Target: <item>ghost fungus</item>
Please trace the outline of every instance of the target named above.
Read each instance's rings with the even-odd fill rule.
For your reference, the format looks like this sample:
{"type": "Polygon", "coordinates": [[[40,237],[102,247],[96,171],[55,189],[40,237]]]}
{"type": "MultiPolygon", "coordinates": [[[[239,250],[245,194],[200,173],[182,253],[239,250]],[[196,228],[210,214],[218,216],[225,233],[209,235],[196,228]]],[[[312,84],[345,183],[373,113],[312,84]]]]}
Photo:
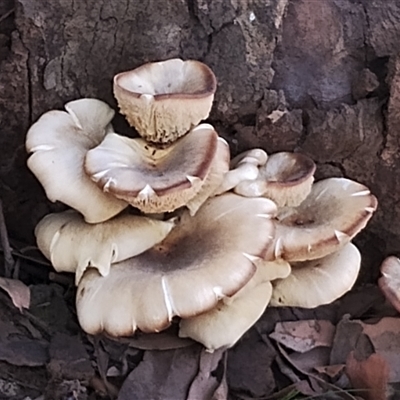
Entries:
{"type": "Polygon", "coordinates": [[[61,213],[47,215],[40,221],[35,230],[38,247],[58,272],[75,272],[76,282],[78,284],[84,271],[89,267],[97,269],[103,277],[109,274],[111,264],[130,258],[147,250],[164,239],[174,226],[174,220],[162,221],[139,216],[126,214],[117,216],[105,222],[97,224],[87,224],[79,213],[72,211],[68,211],[61,213]]]}
{"type": "Polygon", "coordinates": [[[364,185],[345,178],[329,178],[318,182],[314,184],[308,197],[297,207],[288,207],[279,209],[276,220],[276,228],[274,250],[273,257],[282,258],[288,261],[303,261],[322,257],[331,253],[348,243],[359,232],[365,227],[377,207],[377,200],[364,185]]]}
{"type": "Polygon", "coordinates": [[[109,134],[99,146],[87,153],[85,168],[90,177],[106,192],[126,201],[146,213],[156,213],[169,212],[185,205],[199,193],[206,182],[211,183],[211,190],[218,185],[228,167],[229,159],[229,150],[226,144],[220,142],[217,134],[211,125],[201,124],[184,137],[170,145],[162,148],[148,143],[141,139],[131,139],[115,134],[109,134]],[[207,180],[213,168],[213,179],[207,180]],[[217,162],[216,157],[222,157],[217,162]]]}
{"type": "Polygon", "coordinates": [[[256,271],[255,260],[262,258],[267,251],[274,229],[271,217],[276,211],[275,205],[267,199],[248,199],[232,194],[226,194],[208,200],[192,218],[187,210],[182,213],[180,222],[170,233],[165,240],[153,248],[133,258],[113,265],[108,276],[103,277],[95,270],[86,270],[77,290],[77,308],[80,324],[87,333],[94,334],[104,331],[113,336],[125,336],[133,334],[137,328],[145,332],[157,332],[169,326],[174,315],[187,318],[209,310],[216,306],[219,300],[227,296],[232,296],[248,282],[256,271]],[[259,231],[270,232],[267,236],[252,234],[259,231]]]}
{"type": "Polygon", "coordinates": [[[96,186],[84,172],[83,165],[86,152],[100,143],[111,128],[110,122],[115,112],[107,104],[95,99],[81,99],[65,104],[67,112],[55,110],[45,113],[28,131],[26,141],[27,152],[32,153],[28,160],[28,166],[43,186],[49,199],[54,202],[58,200],[70,206],[83,214],[87,222],[92,223],[102,222],[114,216],[128,206],[128,204],[104,192],[96,186]]]}
{"type": "Polygon", "coordinates": [[[192,60],[184,61],[177,59],[171,59],[166,61],[145,64],[131,71],[123,72],[114,77],[114,94],[117,100],[122,114],[126,116],[129,123],[134,126],[142,137],[149,142],[162,143],[168,143],[174,141],[188,132],[202,120],[207,118],[211,109],[216,87],[216,78],[210,68],[201,62],[192,60]]]}
{"type": "Polygon", "coordinates": [[[258,168],[258,174],[257,179],[241,181],[234,189],[235,193],[248,197],[256,197],[261,196],[269,198],[275,202],[280,207],[289,206],[293,207],[299,205],[310,193],[312,184],[314,180],[314,174],[316,166],[312,159],[300,153],[282,152],[270,155],[266,163],[258,168]]]}
{"type": "Polygon", "coordinates": [[[317,307],[324,304],[328,304],[340,297],[352,288],[357,278],[359,272],[361,261],[361,257],[359,251],[352,243],[349,243],[337,251],[322,258],[291,264],[292,268],[291,274],[286,279],[279,279],[273,282],[273,291],[270,306],[284,306],[310,308],[317,307]]]}
{"type": "Polygon", "coordinates": [[[379,278],[378,283],[379,287],[384,295],[387,299],[393,306],[396,310],[400,312],[400,259],[394,256],[388,256],[382,263],[380,269],[382,276],[379,278]]]}

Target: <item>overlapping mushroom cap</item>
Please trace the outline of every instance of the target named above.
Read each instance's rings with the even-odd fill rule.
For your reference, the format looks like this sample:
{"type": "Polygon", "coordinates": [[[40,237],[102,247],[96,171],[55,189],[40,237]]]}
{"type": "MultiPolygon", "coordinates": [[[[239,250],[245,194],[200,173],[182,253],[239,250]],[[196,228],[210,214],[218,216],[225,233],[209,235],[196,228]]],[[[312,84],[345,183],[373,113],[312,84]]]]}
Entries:
{"type": "Polygon", "coordinates": [[[78,286],[77,297],[77,308],[80,324],[87,333],[95,334],[104,331],[113,336],[124,336],[133,334],[137,328],[145,332],[159,331],[167,327],[175,315],[185,318],[199,314],[215,307],[220,299],[233,295],[250,280],[256,270],[254,261],[266,254],[274,229],[271,217],[276,211],[276,206],[269,200],[260,198],[248,199],[232,194],[226,194],[208,200],[192,218],[187,211],[182,213],[180,221],[163,242],[138,256],[113,265],[108,276],[103,277],[95,270],[87,270],[78,286]],[[254,232],[263,232],[267,235],[254,235],[254,232]]]}
{"type": "Polygon", "coordinates": [[[240,338],[260,317],[265,310],[270,300],[272,293],[272,286],[270,281],[279,278],[286,278],[290,272],[290,265],[281,259],[273,262],[256,262],[257,266],[257,270],[255,274],[248,283],[233,296],[221,299],[215,308],[200,315],[180,320],[179,337],[189,337],[201,343],[210,351],[223,347],[228,348],[233,346],[240,338]]]}
{"type": "Polygon", "coordinates": [[[131,125],[135,127],[141,136],[148,141],[158,143],[166,143],[174,141],[185,134],[209,115],[216,89],[216,78],[210,68],[201,62],[192,60],[184,61],[180,59],[171,59],[166,61],[145,64],[131,71],[123,72],[114,77],[114,94],[117,100],[122,114],[124,114],[131,125]]]}
{"type": "Polygon", "coordinates": [[[102,222],[117,214],[126,207],[127,203],[105,193],[95,185],[85,173],[83,167],[86,152],[100,143],[111,128],[110,122],[114,115],[114,111],[104,102],[94,99],[81,99],[67,103],[65,107],[67,112],[54,110],[46,113],[28,130],[26,141],[27,151],[32,154],[28,160],[28,166],[43,186],[49,199],[54,202],[58,200],[81,212],[84,216],[86,221],[92,223],[102,222]]]}
{"type": "Polygon", "coordinates": [[[311,192],[303,202],[297,207],[288,207],[279,209],[276,221],[276,229],[274,251],[274,256],[290,261],[303,261],[322,257],[333,252],[347,243],[360,231],[364,228],[371,217],[377,206],[377,200],[364,185],[345,178],[330,178],[316,182],[313,186],[311,192]]]}
{"type": "Polygon", "coordinates": [[[72,211],[47,215],[40,221],[35,230],[38,247],[51,262],[56,271],[63,272],[74,272],[76,284],[78,284],[85,270],[90,267],[97,269],[102,276],[108,275],[111,264],[130,258],[147,250],[164,239],[174,226],[174,220],[162,221],[139,216],[124,214],[99,224],[87,224],[79,213],[72,211]]]}
{"type": "Polygon", "coordinates": [[[349,243],[337,251],[322,258],[306,261],[291,264],[292,268],[291,274],[286,279],[279,279],[273,282],[273,291],[270,306],[285,306],[311,308],[317,307],[324,304],[329,304],[341,296],[352,288],[357,278],[361,263],[360,251],[351,243],[349,243]]]}
{"type": "Polygon", "coordinates": [[[379,287],[385,296],[395,309],[400,312],[400,258],[393,256],[388,256],[382,263],[380,269],[382,276],[379,278],[378,283],[379,287]]]}
{"type": "Polygon", "coordinates": [[[261,196],[269,198],[275,202],[279,207],[299,205],[310,193],[312,184],[314,180],[314,174],[316,166],[312,159],[300,153],[285,152],[281,152],[270,155],[265,164],[259,167],[256,179],[243,181],[236,185],[234,189],[235,193],[248,197],[261,196]]]}
{"type": "MultiPolygon", "coordinates": [[[[126,201],[146,213],[154,213],[169,212],[186,205],[200,192],[206,183],[210,187],[206,190],[207,194],[215,190],[225,173],[229,168],[229,148],[226,142],[220,140],[212,126],[207,124],[201,124],[184,137],[167,147],[161,148],[150,144],[141,139],[132,139],[115,134],[108,134],[100,145],[87,153],[85,165],[86,171],[103,191],[111,193],[115,196],[126,201]]],[[[203,195],[203,202],[208,197],[203,195]]]]}

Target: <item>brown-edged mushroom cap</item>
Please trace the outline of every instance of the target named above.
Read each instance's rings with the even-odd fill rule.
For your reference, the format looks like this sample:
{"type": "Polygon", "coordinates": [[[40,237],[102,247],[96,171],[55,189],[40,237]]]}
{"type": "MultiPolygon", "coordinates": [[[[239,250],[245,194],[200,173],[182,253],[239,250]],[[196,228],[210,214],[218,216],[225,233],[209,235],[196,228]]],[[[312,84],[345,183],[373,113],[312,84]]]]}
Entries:
{"type": "Polygon", "coordinates": [[[128,204],[104,192],[96,186],[84,172],[83,166],[86,152],[100,143],[110,128],[110,122],[115,112],[104,102],[94,99],[81,99],[65,104],[67,112],[55,110],[45,113],[28,131],[26,141],[26,149],[31,155],[28,160],[28,166],[43,186],[49,199],[54,202],[58,200],[81,212],[87,222],[96,223],[109,219],[125,208],[128,204]]]}
{"type": "Polygon", "coordinates": [[[234,189],[235,193],[248,197],[256,197],[261,196],[269,198],[275,202],[279,207],[290,206],[297,206],[305,199],[310,192],[314,179],[313,175],[316,168],[314,161],[310,158],[300,153],[284,152],[280,152],[269,156],[265,164],[259,168],[257,179],[244,181],[238,184],[234,189]]]}
{"type": "Polygon", "coordinates": [[[140,216],[124,214],[113,218],[105,222],[97,224],[87,224],[79,213],[70,210],[62,213],[49,214],[40,221],[35,230],[35,234],[38,246],[42,252],[51,262],[57,272],[72,272],[76,274],[76,284],[80,281],[82,275],[88,267],[96,268],[102,276],[108,275],[111,263],[115,263],[137,255],[147,250],[164,239],[174,226],[174,220],[162,221],[140,216]]]}
{"type": "Polygon", "coordinates": [[[301,261],[319,258],[333,252],[348,242],[360,231],[365,227],[377,207],[377,200],[364,185],[345,178],[329,178],[318,182],[314,184],[308,197],[298,206],[279,209],[276,221],[276,227],[274,251],[274,256],[289,261],[301,261]]]}
{"type": "Polygon", "coordinates": [[[385,259],[381,265],[380,270],[383,276],[379,278],[378,283],[379,287],[387,299],[393,306],[396,310],[400,312],[400,259],[394,256],[390,256],[385,259]]]}
{"type": "Polygon", "coordinates": [[[359,251],[352,243],[349,243],[335,252],[319,259],[312,260],[296,263],[292,263],[292,272],[287,278],[278,280],[273,282],[273,291],[270,306],[287,306],[294,307],[313,308],[324,304],[328,304],[340,297],[352,288],[357,278],[359,272],[361,261],[361,257],[359,251]]]}
{"type": "Polygon", "coordinates": [[[216,89],[216,78],[210,68],[201,62],[192,60],[184,61],[180,59],[172,59],[168,61],[149,63],[133,70],[121,73],[114,77],[114,94],[117,100],[122,114],[126,116],[129,123],[136,128],[140,135],[148,141],[158,143],[166,143],[174,141],[185,134],[202,120],[208,117],[216,89]]]}
{"type": "MultiPolygon", "coordinates": [[[[189,134],[164,149],[150,144],[141,139],[132,139],[115,134],[109,134],[99,146],[87,153],[85,165],[86,171],[103,191],[108,192],[138,208],[145,213],[158,213],[172,211],[184,205],[200,191],[210,171],[217,152],[218,144],[218,135],[210,124],[202,124],[192,130],[189,134]]],[[[222,170],[221,175],[226,171],[222,170]]]]}
{"type": "Polygon", "coordinates": [[[143,253],[128,260],[113,265],[108,276],[102,277],[96,270],[87,270],[78,286],[77,295],[77,308],[80,324],[87,333],[95,334],[104,331],[113,336],[122,336],[131,335],[137,328],[146,332],[159,331],[168,327],[174,315],[186,318],[199,314],[215,307],[220,299],[233,295],[249,281],[256,271],[255,260],[262,258],[267,251],[274,229],[271,217],[277,210],[273,202],[262,198],[248,199],[230,193],[207,200],[193,218],[187,210],[182,213],[180,221],[163,242],[143,253]],[[270,234],[265,236],[253,234],[264,231],[270,234]]]}
{"type": "Polygon", "coordinates": [[[265,310],[270,300],[272,293],[272,286],[268,279],[264,276],[264,272],[268,269],[257,268],[257,272],[248,283],[226,302],[225,299],[221,300],[215,308],[200,315],[181,320],[180,325],[179,336],[183,338],[191,338],[203,344],[210,352],[220,348],[227,348],[232,347],[251,326],[258,320],[265,310]]]}

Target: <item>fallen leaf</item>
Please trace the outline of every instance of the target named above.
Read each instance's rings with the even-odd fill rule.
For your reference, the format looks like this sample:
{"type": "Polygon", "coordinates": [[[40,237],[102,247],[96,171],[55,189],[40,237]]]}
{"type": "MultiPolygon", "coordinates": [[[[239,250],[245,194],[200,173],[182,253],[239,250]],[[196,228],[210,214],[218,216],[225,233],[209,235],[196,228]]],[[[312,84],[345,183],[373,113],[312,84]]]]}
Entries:
{"type": "Polygon", "coordinates": [[[304,353],[292,352],[289,356],[293,363],[300,369],[309,373],[314,372],[314,369],[327,365],[329,362],[330,353],[331,349],[327,347],[316,347],[304,353]]]}
{"type": "Polygon", "coordinates": [[[204,349],[203,349],[200,356],[199,370],[189,389],[187,400],[211,399],[218,388],[225,374],[225,369],[224,360],[225,354],[224,350],[217,350],[212,353],[208,352],[204,349]]]}
{"type": "Polygon", "coordinates": [[[303,353],[320,346],[331,347],[335,331],[335,326],[330,321],[324,320],[304,320],[302,321],[294,321],[280,322],[276,324],[275,331],[271,334],[269,336],[278,342],[289,348],[298,352],[303,353]]]}
{"type": "Polygon", "coordinates": [[[390,367],[389,382],[400,382],[400,365],[399,361],[400,355],[400,318],[385,317],[375,324],[361,323],[365,335],[367,335],[371,342],[376,353],[383,357],[390,367]]]}
{"type": "Polygon", "coordinates": [[[234,347],[229,350],[228,357],[227,377],[230,393],[236,394],[240,394],[244,393],[253,398],[264,397],[272,393],[276,385],[271,366],[276,357],[276,350],[266,345],[259,334],[255,329],[250,329],[234,347]]]}
{"type": "Polygon", "coordinates": [[[345,364],[339,364],[337,365],[315,366],[314,368],[317,372],[322,373],[328,376],[332,379],[336,379],[344,370],[345,368],[345,364]]]}
{"type": "Polygon", "coordinates": [[[388,395],[386,395],[389,373],[389,366],[382,356],[375,354],[370,355],[367,359],[360,361],[356,359],[353,352],[351,352],[346,363],[346,372],[354,388],[361,390],[360,395],[366,400],[386,400],[388,395]]]}
{"type": "Polygon", "coordinates": [[[154,351],[146,351],[142,360],[139,364],[128,376],[122,386],[118,396],[118,400],[140,400],[144,399],[159,400],[186,400],[189,388],[198,371],[200,356],[203,347],[197,344],[192,346],[174,350],[154,351]]]}
{"type": "Polygon", "coordinates": [[[42,340],[37,340],[33,339],[12,337],[7,340],[0,342],[0,360],[5,361],[13,365],[32,367],[42,366],[46,364],[48,360],[48,343],[42,340]]]}
{"type": "Polygon", "coordinates": [[[22,312],[23,307],[24,308],[28,309],[30,305],[30,291],[29,287],[19,280],[13,279],[4,278],[0,277],[0,287],[7,292],[11,299],[14,305],[22,312]]]}

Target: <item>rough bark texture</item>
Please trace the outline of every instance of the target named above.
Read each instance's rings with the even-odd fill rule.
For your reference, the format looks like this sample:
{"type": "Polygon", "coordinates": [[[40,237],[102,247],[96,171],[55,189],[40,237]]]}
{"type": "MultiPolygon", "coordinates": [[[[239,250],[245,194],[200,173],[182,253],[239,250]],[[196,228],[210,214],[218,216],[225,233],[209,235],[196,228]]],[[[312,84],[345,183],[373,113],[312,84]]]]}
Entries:
{"type": "MultiPolygon", "coordinates": [[[[46,200],[42,189],[25,166],[24,140],[27,129],[44,111],[63,107],[64,103],[75,98],[94,96],[115,105],[112,93],[112,75],[147,62],[174,57],[193,58],[206,62],[216,73],[219,83],[211,120],[229,141],[233,153],[258,145],[270,152],[285,150],[303,151],[318,161],[318,178],[340,174],[367,184],[380,200],[379,209],[366,231],[358,240],[371,267],[369,278],[377,277],[379,259],[390,253],[400,254],[400,193],[397,189],[400,183],[399,131],[400,109],[400,3],[395,1],[369,0],[180,0],[163,1],[103,0],[3,0],[0,5],[0,194],[4,202],[9,230],[13,237],[33,242],[33,226],[44,214],[57,207],[46,200]],[[271,113],[276,110],[283,111],[278,119],[271,113]]],[[[117,118],[118,131],[128,132],[123,118],[117,118]]]]}

